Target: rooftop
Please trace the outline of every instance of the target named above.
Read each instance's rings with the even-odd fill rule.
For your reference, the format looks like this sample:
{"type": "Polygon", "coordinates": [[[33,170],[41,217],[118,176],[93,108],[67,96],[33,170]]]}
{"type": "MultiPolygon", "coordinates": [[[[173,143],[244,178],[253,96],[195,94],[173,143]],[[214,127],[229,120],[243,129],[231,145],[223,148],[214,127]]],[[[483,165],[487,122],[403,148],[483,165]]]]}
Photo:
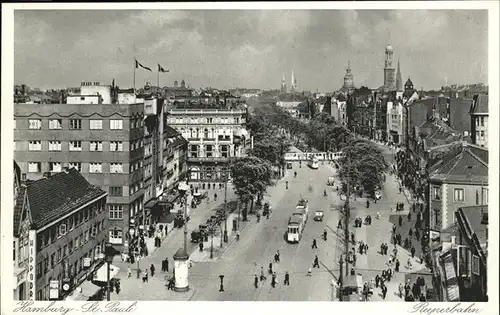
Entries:
{"type": "Polygon", "coordinates": [[[488,95],[480,94],[473,96],[473,101],[471,105],[469,113],[474,114],[478,114],[482,113],[483,114],[487,114],[488,112],[488,99],[489,101],[488,95]]]}
{"type": "Polygon", "coordinates": [[[488,225],[482,223],[482,213],[488,213],[488,205],[483,206],[472,206],[462,207],[458,210],[463,213],[465,217],[468,222],[469,226],[476,235],[482,247],[487,242],[486,233],[488,225]]]}
{"type": "Polygon", "coordinates": [[[488,150],[482,147],[466,143],[462,143],[461,147],[455,150],[453,150],[430,168],[429,173],[431,179],[443,182],[451,182],[470,183],[477,184],[481,183],[488,184],[488,150]]]}
{"type": "Polygon", "coordinates": [[[71,169],[55,174],[48,178],[44,178],[27,184],[25,192],[27,195],[32,222],[36,224],[37,230],[49,224],[55,220],[96,199],[108,195],[104,191],[92,185],[75,169],[71,169]]]}

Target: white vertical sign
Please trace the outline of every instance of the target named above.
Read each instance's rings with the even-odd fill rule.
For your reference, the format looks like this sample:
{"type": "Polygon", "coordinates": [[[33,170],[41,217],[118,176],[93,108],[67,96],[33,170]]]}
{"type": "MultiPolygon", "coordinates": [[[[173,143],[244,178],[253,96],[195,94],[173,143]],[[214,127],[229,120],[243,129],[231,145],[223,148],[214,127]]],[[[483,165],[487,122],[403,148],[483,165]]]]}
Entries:
{"type": "Polygon", "coordinates": [[[28,250],[29,256],[28,261],[28,300],[36,300],[36,230],[29,230],[28,239],[29,240],[28,244],[28,250]]]}

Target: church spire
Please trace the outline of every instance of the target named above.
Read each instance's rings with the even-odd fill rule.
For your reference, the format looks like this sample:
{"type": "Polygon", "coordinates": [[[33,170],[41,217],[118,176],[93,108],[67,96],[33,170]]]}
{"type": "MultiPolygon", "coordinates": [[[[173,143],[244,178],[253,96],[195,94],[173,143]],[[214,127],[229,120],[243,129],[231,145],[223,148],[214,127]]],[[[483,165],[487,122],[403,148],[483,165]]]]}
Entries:
{"type": "Polygon", "coordinates": [[[400,62],[398,57],[397,71],[396,78],[396,91],[402,91],[403,86],[402,85],[402,79],[400,67],[400,62]]]}

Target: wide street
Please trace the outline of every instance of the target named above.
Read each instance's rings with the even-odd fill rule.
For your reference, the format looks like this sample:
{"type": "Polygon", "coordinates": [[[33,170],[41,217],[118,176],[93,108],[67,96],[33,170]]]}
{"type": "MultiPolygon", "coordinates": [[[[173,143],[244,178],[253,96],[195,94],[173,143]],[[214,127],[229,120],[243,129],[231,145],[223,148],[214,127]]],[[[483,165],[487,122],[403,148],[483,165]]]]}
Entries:
{"type": "MultiPolygon", "coordinates": [[[[214,241],[214,259],[209,258],[209,242],[205,242],[205,251],[201,254],[194,243],[188,245],[192,263],[189,273],[190,292],[178,293],[166,289],[165,273],[160,272],[162,259],[170,258],[170,277],[172,273],[172,256],[182,244],[183,230],[174,230],[163,243],[162,247],[140,262],[142,268],[149,267],[152,262],[158,272],[145,283],[135,277],[135,269],[131,279],[126,278],[126,264],[120,264],[121,294],[113,293],[112,299],[117,300],[137,299],[142,300],[267,301],[289,300],[294,301],[334,301],[332,281],[337,279],[339,274],[339,256],[343,251],[342,231],[337,235],[337,224],[340,217],[339,206],[344,203],[335,190],[335,186],[326,186],[327,179],[334,174],[334,169],[327,161],[316,170],[310,169],[304,161],[301,168],[297,162],[276,185],[269,188],[265,199],[271,203],[273,211],[269,219],[262,217],[258,224],[254,215],[249,215],[249,221],[242,223],[239,242],[234,239],[234,232],[229,235],[230,240],[220,248],[220,237],[214,241]],[[284,239],[288,219],[295,209],[296,203],[301,198],[309,199],[309,218],[300,244],[287,244],[284,239]],[[267,270],[271,260],[279,282],[276,288],[272,288],[267,270]],[[254,288],[253,282],[255,274],[259,276],[261,267],[265,270],[267,279],[254,288]],[[311,277],[306,276],[316,254],[319,258],[321,268],[314,268],[311,277]],[[324,210],[324,222],[315,222],[313,218],[315,210],[324,210]],[[290,286],[283,285],[285,271],[290,273],[290,286]],[[224,292],[219,292],[220,275],[224,275],[224,292]],[[278,249],[280,253],[280,263],[274,263],[273,257],[278,249]],[[322,233],[326,229],[328,233],[327,241],[322,240],[322,233]],[[318,249],[311,249],[313,239],[317,240],[318,249]],[[323,189],[327,189],[327,197],[323,196],[323,189]],[[289,190],[285,186],[285,181],[289,181],[289,190]],[[298,177],[292,176],[295,170],[298,177]]],[[[350,230],[355,232],[357,240],[369,245],[368,254],[357,255],[356,272],[363,275],[363,281],[371,280],[386,267],[388,257],[378,254],[381,242],[390,243],[391,224],[389,218],[397,202],[404,202],[406,210],[410,207],[404,195],[399,193],[399,186],[394,176],[388,175],[382,191],[382,199],[366,208],[366,198],[351,198],[351,219],[350,230]],[[357,217],[363,218],[370,213],[373,219],[372,225],[355,229],[352,221],[357,217]],[[381,216],[379,220],[375,219],[377,211],[381,216]]],[[[400,272],[388,285],[389,292],[385,300],[401,300],[395,294],[398,283],[404,281],[406,272],[417,272],[423,268],[413,259],[413,270],[407,270],[404,266],[409,256],[408,252],[399,246],[398,254],[401,265],[400,272]]],[[[222,202],[222,191],[217,191],[219,197],[218,202],[204,203],[193,212],[188,226],[190,230],[202,223],[213,213],[213,209],[222,202]]],[[[377,288],[372,300],[382,300],[377,288]]],[[[387,156],[391,155],[390,150],[381,146],[387,156]]],[[[234,199],[234,195],[230,192],[228,200],[234,199]]]]}

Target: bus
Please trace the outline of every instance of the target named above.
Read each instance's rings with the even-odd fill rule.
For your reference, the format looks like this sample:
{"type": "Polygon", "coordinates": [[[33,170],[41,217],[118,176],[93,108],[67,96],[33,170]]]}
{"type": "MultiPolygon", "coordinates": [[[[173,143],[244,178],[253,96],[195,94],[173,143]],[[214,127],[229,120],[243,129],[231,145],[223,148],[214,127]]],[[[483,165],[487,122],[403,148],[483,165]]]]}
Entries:
{"type": "Polygon", "coordinates": [[[309,160],[309,163],[308,164],[310,168],[314,169],[318,169],[319,167],[319,163],[318,163],[319,161],[317,156],[313,155],[309,160]]]}
{"type": "Polygon", "coordinates": [[[304,222],[302,216],[303,215],[297,214],[299,215],[294,214],[289,218],[288,222],[287,239],[286,239],[288,243],[297,243],[300,241],[304,227],[304,222]]]}

